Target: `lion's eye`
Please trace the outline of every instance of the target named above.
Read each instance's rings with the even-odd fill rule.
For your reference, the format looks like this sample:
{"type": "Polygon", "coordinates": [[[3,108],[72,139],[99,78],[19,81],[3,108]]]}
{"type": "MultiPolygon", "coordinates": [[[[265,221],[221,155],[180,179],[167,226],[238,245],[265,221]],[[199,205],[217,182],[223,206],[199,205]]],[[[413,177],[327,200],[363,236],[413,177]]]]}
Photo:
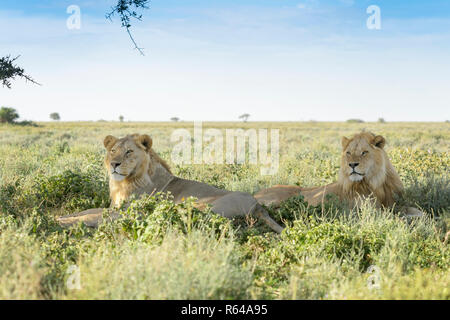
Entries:
{"type": "Polygon", "coordinates": [[[346,153],[347,155],[351,155],[351,154],[348,150],[346,153]]]}
{"type": "Polygon", "coordinates": [[[126,154],[128,155],[132,153],[134,151],[132,150],[127,150],[126,154]]]}
{"type": "Polygon", "coordinates": [[[367,154],[369,152],[367,151],[363,151],[362,154],[363,156],[367,154]]]}
{"type": "Polygon", "coordinates": [[[116,151],[117,150],[113,149],[112,148],[111,153],[115,153],[116,151]]]}

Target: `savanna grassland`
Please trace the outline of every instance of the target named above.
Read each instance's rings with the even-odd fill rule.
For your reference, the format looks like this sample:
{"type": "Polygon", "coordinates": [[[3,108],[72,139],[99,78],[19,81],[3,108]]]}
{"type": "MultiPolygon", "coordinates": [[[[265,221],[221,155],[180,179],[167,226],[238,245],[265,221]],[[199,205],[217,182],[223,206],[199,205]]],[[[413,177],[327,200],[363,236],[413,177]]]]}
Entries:
{"type": "Polygon", "coordinates": [[[169,157],[173,146],[169,139],[174,128],[192,129],[192,123],[131,123],[82,122],[78,123],[39,123],[38,127],[0,125],[0,299],[450,299],[450,249],[445,240],[450,221],[449,151],[450,124],[446,123],[218,123],[204,123],[204,128],[280,128],[280,165],[277,175],[261,176],[259,166],[246,164],[220,165],[174,165],[169,157]],[[322,185],[336,180],[340,161],[340,136],[356,133],[363,128],[382,135],[387,139],[386,149],[405,186],[405,196],[397,203],[418,207],[427,213],[423,218],[406,218],[397,212],[377,210],[369,201],[360,211],[351,212],[336,199],[330,198],[323,207],[310,207],[299,197],[288,200],[277,210],[269,208],[271,216],[288,227],[279,236],[252,219],[227,220],[209,212],[196,210],[190,201],[176,206],[168,199],[149,197],[134,201],[121,220],[105,223],[96,231],[81,225],[66,230],[57,225],[55,217],[90,208],[109,206],[108,181],[103,162],[105,152],[102,142],[106,134],[121,136],[132,133],[145,133],[153,137],[153,148],[170,163],[176,175],[209,183],[219,187],[253,193],[274,184],[322,185]],[[73,265],[80,267],[80,289],[69,289],[66,284],[71,274],[68,270],[73,265]],[[138,213],[144,213],[143,219],[137,219],[138,213]]]}

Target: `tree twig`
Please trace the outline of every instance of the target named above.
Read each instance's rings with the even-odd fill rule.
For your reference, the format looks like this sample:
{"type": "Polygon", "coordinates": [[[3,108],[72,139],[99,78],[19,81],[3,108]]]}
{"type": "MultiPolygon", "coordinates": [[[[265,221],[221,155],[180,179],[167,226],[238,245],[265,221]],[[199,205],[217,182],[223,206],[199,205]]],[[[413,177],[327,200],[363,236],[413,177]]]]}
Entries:
{"type": "Polygon", "coordinates": [[[14,65],[14,61],[16,61],[20,56],[20,55],[12,59],[9,55],[0,58],[0,80],[3,86],[6,86],[9,90],[11,87],[11,80],[15,80],[15,77],[20,77],[37,85],[42,85],[37,82],[30,76],[25,73],[24,69],[14,65]]]}
{"type": "Polygon", "coordinates": [[[111,12],[106,14],[106,18],[112,21],[112,18],[116,12],[119,16],[121,21],[122,27],[125,27],[128,34],[132,42],[133,42],[134,48],[138,50],[140,54],[144,56],[143,48],[139,47],[132,34],[130,30],[131,26],[131,17],[137,20],[142,21],[142,14],[139,15],[135,10],[140,9],[148,9],[149,0],[119,0],[116,6],[111,8],[112,10],[111,12]]]}

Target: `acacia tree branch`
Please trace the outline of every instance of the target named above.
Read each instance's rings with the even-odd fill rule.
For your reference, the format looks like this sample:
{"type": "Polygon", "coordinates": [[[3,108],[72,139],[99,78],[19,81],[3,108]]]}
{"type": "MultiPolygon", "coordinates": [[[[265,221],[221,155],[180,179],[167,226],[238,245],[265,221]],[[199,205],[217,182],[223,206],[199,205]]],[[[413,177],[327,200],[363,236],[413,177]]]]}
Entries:
{"type": "Polygon", "coordinates": [[[14,65],[14,61],[16,61],[20,56],[20,55],[12,59],[9,55],[0,58],[0,80],[3,86],[7,87],[9,90],[11,87],[11,80],[15,80],[15,77],[19,77],[38,85],[41,85],[28,75],[26,75],[24,69],[14,65]]]}
{"type": "Polygon", "coordinates": [[[106,18],[112,21],[112,17],[116,14],[120,17],[122,27],[126,28],[126,30],[130,38],[134,45],[134,48],[138,50],[141,55],[144,55],[143,49],[138,46],[130,30],[131,26],[131,19],[133,18],[137,20],[142,21],[142,14],[138,14],[136,10],[141,9],[148,9],[149,0],[118,0],[117,5],[111,8],[112,10],[111,12],[106,14],[106,18]]]}

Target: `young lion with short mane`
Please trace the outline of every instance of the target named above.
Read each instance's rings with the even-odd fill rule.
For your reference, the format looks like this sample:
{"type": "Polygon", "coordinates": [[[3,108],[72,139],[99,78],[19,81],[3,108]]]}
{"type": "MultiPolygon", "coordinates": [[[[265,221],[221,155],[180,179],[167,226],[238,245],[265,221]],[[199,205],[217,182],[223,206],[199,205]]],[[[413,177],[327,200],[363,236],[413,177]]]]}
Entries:
{"type": "MultiPolygon", "coordinates": [[[[104,140],[104,145],[107,151],[105,162],[110,177],[109,184],[111,203],[111,209],[118,207],[124,202],[128,201],[132,195],[137,196],[159,192],[170,192],[175,203],[179,203],[189,197],[197,198],[197,205],[202,208],[210,204],[212,211],[225,217],[230,218],[252,214],[261,219],[276,232],[280,233],[284,229],[274,221],[263,207],[250,194],[241,192],[233,192],[217,188],[204,183],[184,179],[174,176],[166,162],[157,155],[152,148],[152,140],[148,135],[132,134],[120,139],[109,135],[104,140]]],[[[96,208],[58,218],[58,222],[65,226],[74,224],[81,221],[89,226],[96,227],[101,222],[103,209],[96,208]]],[[[117,219],[120,215],[113,210],[112,217],[117,219]]]]}

